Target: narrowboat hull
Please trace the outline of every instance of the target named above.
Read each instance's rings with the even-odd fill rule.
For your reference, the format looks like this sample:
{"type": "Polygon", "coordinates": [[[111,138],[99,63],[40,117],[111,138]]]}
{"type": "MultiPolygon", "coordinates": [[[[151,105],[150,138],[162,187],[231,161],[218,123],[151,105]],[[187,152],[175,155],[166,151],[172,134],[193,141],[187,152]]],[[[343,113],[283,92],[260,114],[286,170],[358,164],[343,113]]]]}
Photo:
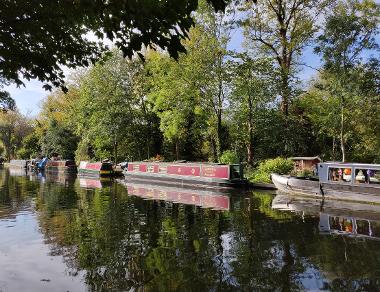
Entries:
{"type": "Polygon", "coordinates": [[[87,176],[92,176],[96,177],[103,176],[113,176],[113,171],[104,170],[100,171],[84,169],[78,169],[78,175],[87,176]]]}
{"type": "Polygon", "coordinates": [[[12,168],[22,169],[26,169],[29,163],[29,161],[27,160],[11,160],[9,164],[9,167],[12,168]]]}
{"type": "Polygon", "coordinates": [[[59,161],[51,161],[49,160],[46,164],[45,169],[44,167],[45,172],[50,172],[69,173],[77,173],[77,169],[76,165],[74,161],[67,160],[59,161]]]}
{"type": "Polygon", "coordinates": [[[312,180],[302,179],[294,177],[275,174],[272,174],[271,177],[273,182],[279,191],[292,194],[297,194],[309,196],[325,198],[325,199],[342,200],[356,202],[375,203],[380,205],[380,186],[376,185],[362,185],[344,184],[336,182],[320,182],[317,180],[312,180]]]}
{"type": "Polygon", "coordinates": [[[106,177],[113,176],[114,172],[112,168],[112,165],[108,163],[96,162],[93,163],[85,161],[81,161],[78,169],[78,173],[80,176],[99,177],[106,177]]]}
{"type": "Polygon", "coordinates": [[[242,174],[241,167],[237,165],[219,165],[195,163],[155,163],[140,162],[136,163],[129,163],[127,168],[124,172],[125,179],[128,181],[147,183],[151,182],[157,184],[163,184],[169,186],[196,188],[229,189],[247,186],[248,182],[242,178],[242,174]]]}

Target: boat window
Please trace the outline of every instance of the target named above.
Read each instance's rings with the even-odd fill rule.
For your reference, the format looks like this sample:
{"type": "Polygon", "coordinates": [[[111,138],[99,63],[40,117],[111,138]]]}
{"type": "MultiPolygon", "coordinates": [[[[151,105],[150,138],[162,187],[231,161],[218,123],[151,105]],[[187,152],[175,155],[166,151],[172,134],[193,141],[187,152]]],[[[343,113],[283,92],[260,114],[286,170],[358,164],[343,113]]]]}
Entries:
{"type": "Polygon", "coordinates": [[[102,163],[101,170],[107,171],[112,170],[112,165],[107,163],[104,163],[103,165],[102,163]]]}
{"type": "Polygon", "coordinates": [[[329,218],[330,228],[332,230],[341,231],[351,233],[355,232],[354,231],[354,227],[353,220],[349,218],[337,217],[338,216],[333,216],[329,218]]]}
{"type": "Polygon", "coordinates": [[[380,170],[366,169],[356,169],[355,172],[355,182],[361,184],[380,184],[380,170]]]}
{"type": "Polygon", "coordinates": [[[351,182],[351,168],[329,168],[329,180],[332,181],[347,182],[351,182]]]}
{"type": "Polygon", "coordinates": [[[240,169],[240,165],[231,165],[230,167],[231,179],[239,179],[241,178],[240,169]]]}
{"type": "Polygon", "coordinates": [[[372,236],[372,232],[370,224],[371,223],[367,220],[356,220],[357,230],[357,234],[368,236],[372,236]]]}

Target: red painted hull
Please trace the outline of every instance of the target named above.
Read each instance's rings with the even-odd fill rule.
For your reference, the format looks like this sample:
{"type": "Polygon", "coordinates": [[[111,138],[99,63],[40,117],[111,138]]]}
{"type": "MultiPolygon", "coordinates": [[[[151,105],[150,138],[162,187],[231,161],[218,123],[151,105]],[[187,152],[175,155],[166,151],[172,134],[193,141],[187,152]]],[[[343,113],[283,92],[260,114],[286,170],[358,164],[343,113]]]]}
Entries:
{"type": "Polygon", "coordinates": [[[226,165],[197,163],[161,163],[139,162],[133,162],[128,164],[128,167],[124,174],[127,178],[137,179],[149,181],[163,181],[173,185],[189,186],[196,185],[210,185],[216,187],[232,187],[244,185],[246,184],[246,180],[244,180],[240,165],[226,165]]]}

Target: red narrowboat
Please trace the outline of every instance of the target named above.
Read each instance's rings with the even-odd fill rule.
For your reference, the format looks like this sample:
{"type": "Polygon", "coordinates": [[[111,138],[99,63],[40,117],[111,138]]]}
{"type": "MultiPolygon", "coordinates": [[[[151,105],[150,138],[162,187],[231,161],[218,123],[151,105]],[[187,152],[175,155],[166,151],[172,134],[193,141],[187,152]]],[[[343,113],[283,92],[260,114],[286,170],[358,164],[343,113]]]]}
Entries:
{"type": "Polygon", "coordinates": [[[150,182],[161,182],[169,185],[185,187],[207,187],[224,189],[223,188],[239,187],[247,185],[247,181],[243,177],[243,173],[242,166],[238,164],[229,165],[204,163],[183,163],[141,162],[131,162],[125,170],[124,174],[127,180],[136,180],[150,182]]]}

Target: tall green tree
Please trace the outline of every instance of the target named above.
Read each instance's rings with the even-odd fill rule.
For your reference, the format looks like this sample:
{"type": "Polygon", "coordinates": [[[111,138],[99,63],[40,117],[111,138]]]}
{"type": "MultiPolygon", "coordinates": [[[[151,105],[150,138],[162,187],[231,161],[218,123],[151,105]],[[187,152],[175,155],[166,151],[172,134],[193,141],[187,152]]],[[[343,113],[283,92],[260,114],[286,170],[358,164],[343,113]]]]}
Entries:
{"type": "Polygon", "coordinates": [[[212,11],[206,3],[201,3],[196,15],[196,26],[190,30],[189,40],[183,42],[188,54],[181,54],[177,62],[163,58],[155,62],[153,77],[154,89],[151,94],[155,104],[155,108],[161,119],[161,128],[167,138],[176,144],[178,158],[179,156],[180,141],[185,141],[194,136],[192,142],[195,147],[196,140],[200,133],[196,128],[203,129],[202,138],[209,140],[203,145],[210,144],[210,159],[216,162],[225,147],[223,134],[224,130],[223,121],[223,113],[229,92],[229,74],[227,66],[227,60],[228,54],[227,47],[229,35],[225,17],[212,11]],[[201,127],[199,123],[204,123],[201,127]]]}
{"type": "Polygon", "coordinates": [[[54,119],[52,119],[49,124],[45,132],[40,141],[42,154],[45,156],[50,157],[57,154],[64,159],[74,159],[75,151],[77,147],[78,142],[78,138],[71,130],[66,128],[60,123],[59,123],[54,119]]]}
{"type": "Polygon", "coordinates": [[[6,153],[6,157],[8,161],[16,156],[16,152],[22,145],[22,139],[26,136],[32,132],[32,128],[28,119],[24,116],[17,110],[0,111],[0,139],[4,146],[6,153]]]}
{"type": "Polygon", "coordinates": [[[330,2],[325,0],[263,0],[256,4],[250,1],[241,1],[239,8],[242,12],[242,18],[239,22],[243,28],[247,47],[268,56],[272,56],[278,67],[280,75],[279,86],[279,93],[281,97],[281,109],[286,117],[289,113],[289,105],[293,95],[292,88],[292,79],[294,79],[297,68],[296,62],[306,45],[308,45],[317,30],[317,21],[325,7],[330,2]]]}
{"type": "Polygon", "coordinates": [[[340,133],[339,137],[342,156],[342,161],[346,161],[346,143],[347,139],[345,131],[347,103],[354,99],[356,79],[355,67],[359,65],[363,60],[363,53],[367,50],[377,49],[379,45],[376,40],[379,30],[379,25],[380,9],[374,1],[370,0],[361,1],[359,0],[350,0],[346,1],[339,1],[335,6],[331,13],[327,18],[324,27],[323,34],[318,37],[315,51],[321,55],[324,62],[324,68],[328,73],[333,75],[334,82],[329,85],[329,92],[334,95],[339,100],[340,116],[340,133]]]}
{"type": "Polygon", "coordinates": [[[143,63],[137,59],[130,60],[124,59],[120,51],[115,50],[101,62],[92,68],[83,78],[80,84],[78,99],[72,113],[76,118],[75,124],[76,132],[88,145],[93,147],[97,159],[113,156],[114,161],[118,161],[120,147],[124,147],[122,155],[123,158],[137,156],[141,159],[146,159],[151,154],[156,154],[160,149],[154,149],[156,145],[152,134],[157,132],[154,128],[155,121],[151,109],[151,105],[147,100],[142,77],[145,73],[143,63]]]}
{"type": "Polygon", "coordinates": [[[257,139],[258,132],[263,131],[270,135],[263,127],[260,121],[268,110],[269,104],[275,101],[277,91],[275,86],[276,80],[276,71],[272,65],[271,59],[253,59],[247,54],[239,54],[234,62],[233,67],[232,93],[230,99],[230,107],[232,122],[232,127],[234,134],[235,143],[241,141],[246,152],[247,163],[252,166],[254,162],[254,157],[255,147],[259,147],[257,139]]]}
{"type": "Polygon", "coordinates": [[[349,84],[342,84],[341,76],[326,71],[322,72],[314,82],[312,87],[300,98],[300,105],[304,110],[307,117],[312,123],[312,132],[316,137],[316,142],[324,159],[331,160],[342,158],[342,153],[339,149],[340,140],[342,131],[342,124],[341,115],[344,114],[344,138],[345,160],[364,162],[372,162],[379,161],[380,143],[378,136],[380,129],[380,112],[379,61],[372,60],[369,64],[359,65],[350,70],[350,77],[349,84]],[[344,97],[344,105],[343,110],[341,101],[344,97]]]}

